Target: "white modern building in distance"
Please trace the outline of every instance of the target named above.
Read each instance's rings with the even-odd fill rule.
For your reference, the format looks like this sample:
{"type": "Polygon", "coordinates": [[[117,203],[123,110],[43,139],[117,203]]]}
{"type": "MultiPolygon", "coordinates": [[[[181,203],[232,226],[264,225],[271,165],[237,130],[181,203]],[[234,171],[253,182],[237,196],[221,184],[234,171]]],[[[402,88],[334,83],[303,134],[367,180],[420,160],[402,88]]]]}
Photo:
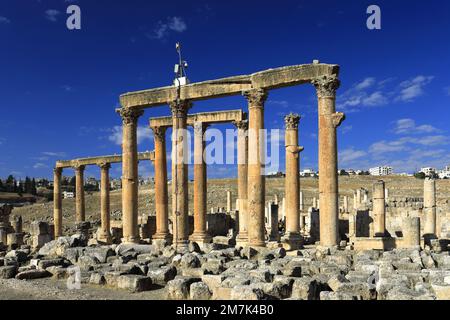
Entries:
{"type": "Polygon", "coordinates": [[[384,176],[391,175],[393,174],[393,170],[392,167],[386,166],[380,166],[378,167],[370,168],[369,171],[370,175],[375,176],[384,176]]]}
{"type": "Polygon", "coordinates": [[[436,168],[430,167],[425,167],[420,169],[420,172],[424,173],[426,176],[430,176],[436,173],[436,168]]]}

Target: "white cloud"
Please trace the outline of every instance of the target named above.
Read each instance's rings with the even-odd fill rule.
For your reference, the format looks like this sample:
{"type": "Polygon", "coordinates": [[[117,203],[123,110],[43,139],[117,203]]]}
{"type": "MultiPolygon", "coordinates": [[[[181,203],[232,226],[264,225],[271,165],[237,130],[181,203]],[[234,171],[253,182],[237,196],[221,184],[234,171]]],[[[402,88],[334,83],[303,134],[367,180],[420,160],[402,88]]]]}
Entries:
{"type": "Polygon", "coordinates": [[[358,90],[363,90],[368,88],[374,85],[375,83],[375,78],[371,77],[367,77],[369,78],[366,78],[362,81],[361,82],[356,84],[355,87],[358,90]]]}
{"type": "Polygon", "coordinates": [[[52,157],[65,157],[66,155],[66,153],[64,152],[52,152],[46,151],[48,152],[42,152],[42,155],[52,157]]]}
{"type": "Polygon", "coordinates": [[[0,139],[0,145],[2,145],[6,140],[7,139],[1,138],[0,139]]]}
{"type": "Polygon", "coordinates": [[[426,76],[420,75],[408,80],[403,81],[398,84],[392,83],[396,78],[389,78],[379,81],[378,81],[373,77],[368,77],[359,82],[352,85],[350,89],[337,96],[338,102],[338,108],[348,112],[353,112],[360,111],[362,107],[377,107],[386,105],[393,102],[412,102],[416,98],[424,94],[424,88],[433,80],[434,76],[426,76]]]}
{"type": "Polygon", "coordinates": [[[0,16],[0,24],[9,24],[11,22],[10,19],[7,18],[3,16],[0,16]]]}
{"type": "Polygon", "coordinates": [[[351,148],[345,149],[340,152],[339,153],[339,163],[342,165],[348,165],[354,163],[354,161],[366,156],[367,152],[360,150],[355,150],[352,146],[351,148]]]}
{"type": "MultiPolygon", "coordinates": [[[[153,138],[153,133],[151,129],[147,127],[141,126],[140,125],[137,129],[137,143],[139,144],[145,140],[152,140],[153,138]]],[[[111,131],[111,133],[108,137],[108,140],[112,142],[117,145],[121,145],[122,143],[122,126],[114,126],[111,131]]]]}
{"type": "Polygon", "coordinates": [[[407,118],[405,119],[399,119],[395,124],[394,132],[397,134],[414,134],[427,133],[440,132],[442,131],[436,128],[431,125],[426,124],[417,126],[415,121],[412,119],[407,118]]]}
{"type": "Polygon", "coordinates": [[[165,22],[159,21],[157,25],[153,31],[153,34],[149,35],[150,38],[157,39],[163,39],[167,37],[170,33],[171,31],[179,33],[186,31],[187,27],[187,26],[184,20],[180,17],[175,16],[173,17],[168,17],[165,22]]]}
{"type": "Polygon", "coordinates": [[[426,76],[420,75],[412,79],[404,81],[400,84],[401,90],[400,95],[395,99],[404,102],[411,102],[416,98],[424,94],[424,87],[432,81],[434,77],[432,76],[426,76]]]}
{"type": "Polygon", "coordinates": [[[57,17],[62,13],[60,11],[53,9],[49,9],[45,11],[45,15],[46,19],[50,21],[55,22],[57,21],[57,17]]]}
{"type": "Polygon", "coordinates": [[[341,130],[340,130],[342,134],[345,134],[349,132],[353,129],[352,125],[346,125],[348,126],[343,126],[341,130]]]}
{"type": "Polygon", "coordinates": [[[449,86],[445,88],[444,89],[446,94],[450,96],[450,86],[449,86]]]}
{"type": "Polygon", "coordinates": [[[48,168],[48,166],[46,164],[42,163],[37,163],[33,165],[34,170],[35,169],[48,168]]]}

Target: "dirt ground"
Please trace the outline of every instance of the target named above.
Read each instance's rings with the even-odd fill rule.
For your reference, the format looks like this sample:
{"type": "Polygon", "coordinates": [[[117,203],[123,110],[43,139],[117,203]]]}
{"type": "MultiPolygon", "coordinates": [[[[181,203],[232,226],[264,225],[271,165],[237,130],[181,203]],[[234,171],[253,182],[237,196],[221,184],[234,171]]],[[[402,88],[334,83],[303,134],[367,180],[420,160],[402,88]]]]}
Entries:
{"type": "Polygon", "coordinates": [[[165,298],[165,289],[160,289],[137,293],[132,293],[125,290],[121,290],[107,287],[82,284],[80,290],[69,290],[66,285],[66,280],[39,279],[35,280],[22,280],[10,279],[6,280],[0,279],[0,300],[160,300],[165,298]]]}

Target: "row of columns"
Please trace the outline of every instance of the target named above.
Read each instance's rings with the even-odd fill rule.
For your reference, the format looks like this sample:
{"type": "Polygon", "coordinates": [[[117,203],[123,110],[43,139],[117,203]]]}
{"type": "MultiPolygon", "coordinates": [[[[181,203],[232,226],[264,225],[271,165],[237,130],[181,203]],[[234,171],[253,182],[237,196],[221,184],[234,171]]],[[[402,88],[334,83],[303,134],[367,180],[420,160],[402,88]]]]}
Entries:
{"type": "MultiPolygon", "coordinates": [[[[99,166],[101,170],[101,183],[100,187],[101,193],[101,227],[98,236],[98,240],[107,243],[111,243],[110,224],[110,191],[109,170],[111,166],[110,163],[101,163],[99,166]]],[[[54,168],[54,229],[56,238],[62,236],[62,191],[61,193],[62,168],[54,168]]],[[[85,221],[85,209],[84,186],[84,173],[85,165],[75,166],[76,180],[76,224],[85,221]]]]}
{"type": "MultiPolygon", "coordinates": [[[[265,247],[264,208],[265,201],[264,130],[264,103],[267,98],[267,91],[263,89],[253,89],[242,93],[248,100],[249,117],[248,126],[248,160],[246,165],[239,167],[239,205],[243,212],[239,234],[242,239],[247,232],[249,246],[265,247]],[[247,167],[247,175],[243,174],[247,167]],[[247,207],[245,215],[245,202],[247,207]]],[[[311,81],[317,90],[319,115],[319,188],[321,208],[320,217],[320,241],[323,246],[338,245],[338,195],[337,172],[337,148],[336,129],[345,118],[344,114],[335,112],[335,95],[340,83],[335,76],[325,76],[311,81]]],[[[178,100],[170,103],[173,121],[172,172],[172,195],[173,241],[176,246],[184,246],[188,244],[188,203],[187,147],[186,130],[187,114],[192,105],[190,101],[178,100]]],[[[137,147],[136,134],[138,117],[142,115],[143,111],[135,108],[121,108],[119,111],[123,121],[123,158],[122,197],[124,242],[137,242],[139,238],[137,227],[137,147]]],[[[196,220],[193,237],[204,237],[206,220],[205,195],[205,181],[206,173],[203,163],[195,168],[196,179],[195,214],[196,220]]],[[[287,145],[290,170],[298,166],[298,157],[299,147],[295,145],[294,134],[290,133],[289,138],[294,145],[287,145]]],[[[158,194],[157,217],[166,221],[166,209],[161,203],[165,199],[165,194],[158,194]]],[[[289,225],[293,235],[299,231],[298,222],[293,222],[298,213],[299,204],[290,214],[289,225]]],[[[159,221],[156,234],[167,235],[166,222],[159,221]]],[[[298,201],[297,189],[294,193],[289,192],[293,202],[298,201]]],[[[163,165],[155,165],[155,172],[165,171],[163,165]]],[[[289,175],[293,181],[298,181],[298,168],[295,175],[289,175]]],[[[197,139],[204,133],[203,127],[199,128],[197,139]]]]}

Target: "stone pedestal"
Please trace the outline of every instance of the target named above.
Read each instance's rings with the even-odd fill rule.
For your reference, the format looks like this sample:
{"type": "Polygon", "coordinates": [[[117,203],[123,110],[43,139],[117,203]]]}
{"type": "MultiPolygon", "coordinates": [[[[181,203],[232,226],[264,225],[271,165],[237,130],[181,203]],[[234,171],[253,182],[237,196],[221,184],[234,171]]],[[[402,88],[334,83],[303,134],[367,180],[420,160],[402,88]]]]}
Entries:
{"type": "Polygon", "coordinates": [[[337,149],[337,144],[336,129],[345,118],[344,114],[335,112],[336,91],[340,83],[336,77],[330,76],[323,76],[312,81],[317,90],[319,115],[319,185],[320,217],[320,244],[327,247],[332,246],[337,246],[339,243],[339,236],[338,227],[339,221],[338,198],[337,149]]]}
{"type": "Polygon", "coordinates": [[[265,166],[264,155],[265,151],[264,130],[264,103],[267,98],[267,91],[260,89],[256,89],[244,92],[244,96],[248,99],[249,117],[249,128],[248,132],[249,136],[248,183],[248,228],[249,246],[258,247],[265,247],[264,209],[265,205],[265,166]]]}
{"type": "Polygon", "coordinates": [[[101,198],[101,226],[98,235],[97,240],[104,243],[109,244],[111,243],[110,224],[110,187],[109,170],[111,166],[109,163],[104,163],[99,165],[101,172],[101,184],[100,188],[101,198]]]}
{"type": "Polygon", "coordinates": [[[165,240],[170,242],[172,238],[169,232],[168,200],[167,173],[166,143],[166,127],[152,127],[154,135],[155,155],[154,165],[155,175],[155,199],[156,221],[156,232],[152,237],[153,240],[165,240]]]}
{"type": "Polygon", "coordinates": [[[300,225],[300,196],[299,165],[299,155],[303,148],[298,146],[298,127],[300,116],[298,115],[291,114],[285,117],[285,127],[286,167],[285,189],[286,201],[286,232],[282,240],[283,243],[286,243],[289,248],[293,250],[297,249],[301,246],[300,225]]]}
{"type": "Polygon", "coordinates": [[[172,150],[172,210],[173,232],[173,245],[178,248],[187,247],[189,242],[188,213],[188,174],[187,157],[188,153],[187,146],[187,133],[186,128],[187,112],[192,106],[189,101],[174,101],[170,106],[172,114],[173,123],[172,150]]]}
{"type": "Polygon", "coordinates": [[[207,195],[207,177],[206,166],[204,158],[204,151],[205,145],[204,136],[207,126],[203,123],[197,121],[194,125],[194,231],[189,240],[199,243],[210,243],[212,239],[207,232],[206,219],[206,215],[207,207],[206,209],[207,195]]]}
{"type": "Polygon", "coordinates": [[[241,121],[239,122],[235,122],[238,132],[237,150],[238,164],[238,201],[239,205],[237,209],[239,213],[239,230],[236,239],[236,244],[242,246],[246,245],[248,242],[248,234],[247,227],[248,213],[247,211],[248,199],[247,195],[248,189],[247,177],[248,173],[248,121],[241,121]]]}
{"type": "Polygon", "coordinates": [[[132,108],[122,108],[118,110],[122,118],[123,127],[122,160],[122,187],[123,237],[122,242],[127,243],[139,243],[138,216],[138,163],[137,140],[137,122],[139,117],[143,114],[143,110],[132,108]]]}
{"type": "Polygon", "coordinates": [[[384,182],[380,180],[373,184],[373,190],[373,231],[375,237],[384,237],[386,232],[386,226],[385,228],[386,220],[386,212],[385,208],[386,204],[385,199],[385,186],[384,182]]]}

